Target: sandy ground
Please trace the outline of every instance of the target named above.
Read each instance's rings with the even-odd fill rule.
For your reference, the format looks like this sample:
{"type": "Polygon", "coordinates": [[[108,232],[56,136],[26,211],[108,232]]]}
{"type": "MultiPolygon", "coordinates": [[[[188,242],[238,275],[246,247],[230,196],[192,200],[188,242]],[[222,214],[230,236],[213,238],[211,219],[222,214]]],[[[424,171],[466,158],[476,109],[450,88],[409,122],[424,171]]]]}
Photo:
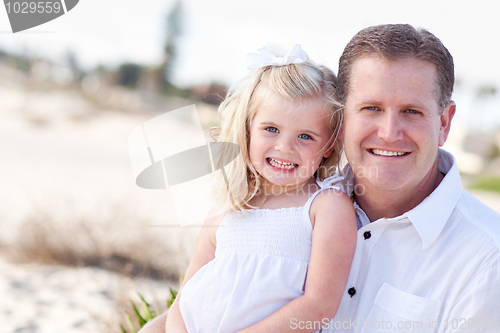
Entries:
{"type": "MultiPolygon", "coordinates": [[[[146,221],[146,231],[171,248],[178,249],[176,256],[178,267],[185,268],[194,246],[196,235],[199,231],[194,228],[156,227],[151,225],[175,224],[171,215],[172,203],[165,191],[144,190],[135,186],[128,157],[127,138],[132,130],[157,114],[127,114],[111,111],[96,113],[91,106],[77,94],[57,92],[41,93],[33,92],[29,93],[12,86],[0,86],[0,150],[2,154],[0,168],[0,243],[7,247],[15,241],[18,223],[38,210],[48,211],[56,217],[76,216],[86,218],[98,232],[102,226],[100,222],[115,207],[126,207],[146,221]]],[[[148,299],[163,302],[168,298],[168,288],[171,284],[138,279],[133,280],[95,268],[75,268],[41,265],[11,264],[0,259],[0,332],[110,332],[110,323],[116,323],[118,315],[115,300],[119,298],[137,298],[135,292],[139,291],[148,299]]],[[[500,212],[500,194],[474,191],[475,196],[500,212]]],[[[192,131],[190,123],[179,118],[178,134],[192,131]]],[[[122,237],[106,233],[110,243],[119,242],[122,237]]],[[[122,235],[127,235],[127,230],[121,230],[122,235]]]]}
{"type": "Polygon", "coordinates": [[[0,332],[35,332],[39,333],[78,332],[116,332],[116,323],[122,318],[116,308],[116,298],[139,300],[136,292],[140,292],[150,303],[165,304],[165,300],[169,298],[169,287],[175,284],[162,283],[146,280],[133,280],[99,269],[86,267],[80,268],[72,268],[57,266],[35,265],[16,265],[0,261],[0,292],[2,299],[0,306],[0,315],[1,321],[0,332]]]}
{"type": "MultiPolygon", "coordinates": [[[[127,114],[111,110],[98,112],[78,94],[69,92],[28,92],[11,85],[0,85],[0,150],[2,154],[0,166],[0,244],[7,248],[15,243],[19,236],[18,227],[23,220],[45,213],[52,221],[40,219],[40,223],[51,223],[56,220],[64,226],[76,219],[84,220],[102,242],[115,247],[126,247],[139,241],[130,238],[147,236],[145,241],[163,245],[150,250],[158,252],[158,261],[171,262],[182,271],[186,269],[199,229],[178,227],[172,213],[173,205],[167,192],[163,190],[147,190],[136,187],[128,154],[128,135],[134,128],[161,113],[127,114]],[[133,212],[134,217],[127,217],[127,223],[119,221],[125,212],[133,212]],[[109,216],[117,216],[113,230],[109,230],[109,216]],[[163,229],[154,225],[170,225],[163,229]]],[[[136,291],[140,291],[148,300],[165,302],[169,297],[168,288],[173,283],[157,283],[153,281],[131,280],[97,268],[73,268],[54,266],[11,264],[0,259],[0,287],[2,298],[0,309],[0,332],[110,332],[109,323],[117,323],[116,299],[137,298],[136,291]]],[[[178,119],[178,135],[194,130],[189,121],[178,119]]],[[[150,244],[143,244],[142,252],[150,244]]]]}

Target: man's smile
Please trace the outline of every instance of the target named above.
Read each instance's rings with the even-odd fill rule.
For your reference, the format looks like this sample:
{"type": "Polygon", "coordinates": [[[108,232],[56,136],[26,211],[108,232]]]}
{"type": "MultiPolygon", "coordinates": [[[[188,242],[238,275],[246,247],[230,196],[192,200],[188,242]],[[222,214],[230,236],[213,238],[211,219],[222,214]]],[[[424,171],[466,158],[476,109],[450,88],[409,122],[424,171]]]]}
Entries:
{"type": "Polygon", "coordinates": [[[402,156],[410,154],[410,152],[404,152],[392,151],[377,149],[369,149],[368,151],[373,154],[379,156],[386,156],[391,157],[398,156],[402,156]]]}

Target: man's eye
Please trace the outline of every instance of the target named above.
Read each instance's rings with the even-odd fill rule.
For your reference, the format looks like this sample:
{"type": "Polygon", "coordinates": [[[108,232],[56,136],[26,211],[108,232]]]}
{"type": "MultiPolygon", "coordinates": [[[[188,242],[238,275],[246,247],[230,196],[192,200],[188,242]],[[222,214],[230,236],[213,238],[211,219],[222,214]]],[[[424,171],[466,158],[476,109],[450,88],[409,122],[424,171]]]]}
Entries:
{"type": "Polygon", "coordinates": [[[302,134],[298,136],[300,137],[299,138],[306,140],[312,140],[312,137],[306,134],[302,134]]]}
{"type": "Polygon", "coordinates": [[[273,133],[277,133],[279,132],[277,128],[273,127],[268,127],[264,129],[267,131],[273,133]]]}
{"type": "Polygon", "coordinates": [[[370,106],[368,107],[366,107],[364,108],[370,111],[378,111],[379,109],[378,107],[370,106]]]}
{"type": "Polygon", "coordinates": [[[411,109],[405,111],[408,113],[411,114],[418,114],[421,112],[411,109]]]}

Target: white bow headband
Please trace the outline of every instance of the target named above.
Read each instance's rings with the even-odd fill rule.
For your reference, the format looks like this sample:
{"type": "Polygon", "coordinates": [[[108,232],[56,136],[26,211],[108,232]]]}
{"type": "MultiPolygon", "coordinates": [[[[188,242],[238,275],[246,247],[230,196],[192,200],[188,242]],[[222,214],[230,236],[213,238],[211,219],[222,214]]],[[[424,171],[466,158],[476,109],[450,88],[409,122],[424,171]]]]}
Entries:
{"type": "Polygon", "coordinates": [[[282,66],[290,64],[297,64],[306,62],[309,58],[306,52],[302,50],[300,44],[295,44],[285,57],[277,57],[270,53],[270,52],[266,47],[258,49],[259,54],[254,53],[250,53],[246,55],[247,64],[247,68],[252,70],[271,65],[278,66],[282,66]]]}

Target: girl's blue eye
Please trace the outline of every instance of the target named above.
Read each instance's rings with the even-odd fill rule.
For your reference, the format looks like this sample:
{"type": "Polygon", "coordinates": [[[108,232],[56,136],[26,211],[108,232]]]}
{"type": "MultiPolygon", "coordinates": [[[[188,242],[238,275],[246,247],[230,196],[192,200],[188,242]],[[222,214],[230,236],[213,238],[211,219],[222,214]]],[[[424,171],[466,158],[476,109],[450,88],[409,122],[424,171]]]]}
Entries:
{"type": "Polygon", "coordinates": [[[267,127],[265,130],[272,133],[278,133],[278,129],[274,127],[267,127]]]}
{"type": "Polygon", "coordinates": [[[306,134],[301,134],[300,136],[299,134],[299,138],[306,140],[311,140],[312,138],[312,137],[306,134]]]}

